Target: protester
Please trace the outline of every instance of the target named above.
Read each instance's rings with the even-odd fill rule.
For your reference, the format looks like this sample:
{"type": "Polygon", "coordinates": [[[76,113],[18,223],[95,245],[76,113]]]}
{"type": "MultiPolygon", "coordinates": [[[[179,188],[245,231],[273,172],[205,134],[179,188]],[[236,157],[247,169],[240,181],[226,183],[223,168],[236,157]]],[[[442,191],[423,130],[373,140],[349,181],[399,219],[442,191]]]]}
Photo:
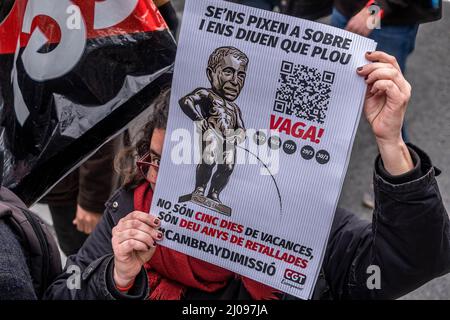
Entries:
{"type": "MultiPolygon", "coordinates": [[[[0,300],[32,300],[41,299],[46,289],[61,272],[61,265],[60,254],[55,240],[51,232],[38,216],[28,210],[23,202],[7,188],[1,187],[0,192],[0,300]]],[[[2,181],[3,166],[0,166],[0,185],[2,181]]],[[[3,162],[3,153],[0,153],[0,162],[3,162]]]]}
{"type": "MultiPolygon", "coordinates": [[[[378,44],[377,49],[388,53],[395,56],[403,73],[405,74],[407,59],[414,50],[419,24],[437,20],[441,18],[441,12],[442,8],[434,8],[431,4],[432,1],[424,1],[431,3],[427,6],[422,4],[417,1],[405,0],[386,0],[380,1],[368,0],[334,0],[335,7],[332,14],[332,25],[361,35],[375,40],[378,44]],[[380,23],[376,23],[372,18],[378,18],[380,23]],[[372,11],[372,8],[378,8],[372,11]]],[[[402,132],[405,141],[409,140],[405,125],[402,132]]]]}
{"type": "MultiPolygon", "coordinates": [[[[427,155],[417,147],[403,143],[400,132],[411,90],[409,83],[404,79],[395,58],[382,52],[368,52],[365,58],[374,63],[358,68],[357,73],[366,80],[368,87],[364,110],[376,139],[380,153],[375,163],[374,181],[377,199],[373,222],[369,223],[342,209],[337,210],[319,280],[316,286],[314,298],[327,299],[363,299],[396,298],[418,287],[432,279],[450,271],[450,224],[435,179],[439,171],[433,167],[427,155]],[[370,290],[367,286],[367,269],[368,265],[378,265],[382,273],[380,290],[370,290]]],[[[125,176],[125,186],[110,199],[101,222],[77,254],[68,258],[66,269],[73,265],[82,269],[81,288],[70,290],[66,284],[69,273],[64,273],[48,288],[46,299],[285,299],[290,297],[271,288],[218,267],[158,245],[163,236],[159,229],[161,222],[152,214],[148,214],[156,182],[166,127],[169,92],[166,92],[155,107],[155,113],[144,129],[142,137],[133,149],[125,152],[124,157],[131,154],[140,157],[133,168],[122,167],[122,172],[125,176]]]]}
{"type": "MultiPolygon", "coordinates": [[[[332,14],[332,25],[370,38],[378,42],[377,49],[388,53],[395,56],[403,73],[405,73],[407,60],[410,55],[414,50],[415,46],[416,37],[420,23],[438,20],[441,16],[441,8],[432,8],[431,1],[425,1],[431,4],[427,7],[414,1],[406,0],[399,0],[395,1],[391,0],[376,1],[358,0],[334,0],[335,7],[332,14]],[[372,12],[371,8],[379,8],[372,12]],[[379,24],[373,19],[374,18],[378,19],[379,24]]],[[[363,204],[370,208],[374,208],[374,199],[373,192],[365,192],[363,196],[363,204]]],[[[409,138],[406,121],[402,128],[403,139],[408,142],[409,138]]]]}
{"type": "Polygon", "coordinates": [[[273,11],[275,7],[279,5],[281,1],[277,0],[230,0],[230,2],[235,2],[241,4],[266,10],[273,11]]]}
{"type": "Polygon", "coordinates": [[[9,226],[4,221],[0,219],[0,289],[0,300],[36,300],[37,298],[34,290],[31,276],[26,261],[27,258],[18,239],[9,226]]]}
{"type": "Polygon", "coordinates": [[[5,0],[1,2],[0,3],[0,24],[5,19],[10,12],[14,4],[14,0],[5,0]]]}
{"type": "Polygon", "coordinates": [[[170,1],[171,0],[153,0],[158,9],[166,22],[171,32],[175,37],[177,32],[178,26],[178,18],[175,10],[173,6],[170,1]]]}
{"type": "Polygon", "coordinates": [[[68,256],[76,253],[100,220],[105,209],[105,204],[114,189],[113,187],[114,171],[113,164],[115,153],[115,145],[116,141],[113,140],[105,145],[89,159],[55,186],[50,192],[41,202],[47,203],[52,217],[54,227],[60,247],[64,254],[68,256]]]}
{"type": "Polygon", "coordinates": [[[306,19],[311,20],[316,20],[326,16],[330,15],[332,10],[333,4],[333,0],[263,0],[228,0],[226,1],[234,2],[245,5],[258,8],[267,10],[272,11],[277,7],[281,13],[306,19]]]}

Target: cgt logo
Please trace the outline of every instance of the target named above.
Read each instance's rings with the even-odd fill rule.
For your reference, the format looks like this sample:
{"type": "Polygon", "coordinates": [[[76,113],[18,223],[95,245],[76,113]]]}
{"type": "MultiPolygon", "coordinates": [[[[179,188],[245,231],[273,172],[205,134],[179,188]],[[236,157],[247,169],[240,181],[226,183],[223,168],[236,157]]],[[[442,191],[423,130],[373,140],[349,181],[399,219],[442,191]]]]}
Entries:
{"type": "Polygon", "coordinates": [[[284,278],[288,280],[296,283],[300,285],[304,285],[306,281],[306,275],[290,269],[286,269],[284,273],[284,278]]]}

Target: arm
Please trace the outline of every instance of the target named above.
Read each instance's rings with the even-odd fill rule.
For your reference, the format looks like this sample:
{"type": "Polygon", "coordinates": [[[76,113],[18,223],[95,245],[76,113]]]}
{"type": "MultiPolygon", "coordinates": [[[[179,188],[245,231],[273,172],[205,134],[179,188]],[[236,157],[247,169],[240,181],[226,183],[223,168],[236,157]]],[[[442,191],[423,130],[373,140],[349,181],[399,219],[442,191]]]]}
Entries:
{"type": "Polygon", "coordinates": [[[371,224],[344,210],[337,210],[330,237],[323,265],[325,275],[333,296],[337,299],[390,299],[397,298],[419,287],[429,281],[450,271],[450,225],[448,216],[441,199],[435,176],[435,171],[427,155],[412,145],[408,149],[413,156],[415,168],[402,176],[393,176],[388,173],[380,157],[377,158],[374,179],[376,205],[371,224]],[[378,266],[380,271],[380,289],[369,289],[366,282],[371,275],[366,269],[372,265],[378,266]]]}
{"type": "Polygon", "coordinates": [[[112,204],[121,192],[117,192],[108,203],[107,208],[100,222],[95,230],[88,238],[77,254],[69,257],[63,272],[48,289],[45,295],[45,299],[59,300],[116,299],[144,299],[148,293],[148,286],[146,273],[143,268],[135,280],[133,289],[126,294],[121,293],[116,287],[113,276],[114,262],[114,255],[111,243],[112,235],[112,230],[115,224],[111,214],[112,204]]]}
{"type": "Polygon", "coordinates": [[[390,15],[393,11],[408,7],[410,2],[407,0],[369,0],[364,7],[355,15],[350,19],[346,27],[346,30],[366,37],[370,35],[374,27],[377,27],[377,21],[374,19],[382,19],[386,16],[390,15]],[[379,11],[371,12],[371,7],[376,4],[379,7],[379,11]],[[374,26],[370,28],[371,24],[374,26]],[[376,15],[376,17],[371,15],[376,15]]]}
{"type": "MultiPolygon", "coordinates": [[[[347,25],[345,29],[348,31],[367,37],[370,35],[373,29],[369,28],[370,23],[376,23],[376,17],[372,17],[372,13],[370,9],[374,2],[373,0],[367,2],[365,6],[356,14],[349,20],[347,25]]],[[[378,13],[378,16],[381,18],[384,14],[384,10],[378,13]]]]}
{"type": "Polygon", "coordinates": [[[374,182],[375,196],[375,209],[372,224],[368,224],[344,211],[338,211],[332,230],[324,264],[325,273],[334,296],[338,298],[395,298],[422,285],[433,278],[450,271],[450,239],[449,220],[441,199],[435,178],[435,171],[428,157],[419,149],[412,146],[407,147],[401,138],[401,128],[411,92],[411,86],[404,78],[394,57],[381,52],[366,53],[366,58],[373,63],[360,67],[357,71],[360,76],[365,78],[368,86],[364,109],[365,115],[372,128],[380,153],[376,163],[374,182]],[[370,264],[380,267],[381,289],[369,290],[367,284],[367,268],[370,264]]]}
{"type": "Polygon", "coordinates": [[[154,0],[154,2],[170,29],[174,37],[178,28],[178,18],[176,12],[174,8],[169,0],[154,0]]]}
{"type": "Polygon", "coordinates": [[[113,163],[115,152],[115,140],[112,140],[100,148],[96,153],[80,166],[79,173],[79,182],[76,217],[73,222],[77,227],[78,230],[87,234],[91,233],[101,218],[101,214],[105,208],[104,204],[110,196],[113,188],[113,175],[114,177],[113,163]]]}
{"type": "Polygon", "coordinates": [[[79,191],[77,203],[87,211],[101,213],[105,210],[105,202],[110,198],[113,187],[113,182],[114,170],[113,165],[115,153],[115,146],[116,140],[113,139],[101,147],[96,153],[80,166],[79,183],[79,191]]]}

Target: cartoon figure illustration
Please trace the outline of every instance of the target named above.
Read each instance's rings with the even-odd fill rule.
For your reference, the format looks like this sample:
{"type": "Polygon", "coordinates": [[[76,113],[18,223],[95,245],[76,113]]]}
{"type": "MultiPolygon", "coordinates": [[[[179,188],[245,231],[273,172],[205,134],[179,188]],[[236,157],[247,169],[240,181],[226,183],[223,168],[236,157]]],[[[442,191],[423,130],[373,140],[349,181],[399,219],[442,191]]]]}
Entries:
{"type": "Polygon", "coordinates": [[[191,93],[180,99],[179,104],[183,111],[191,120],[195,121],[202,135],[202,159],[196,170],[195,190],[191,194],[180,197],[180,202],[192,201],[227,215],[231,215],[231,208],[222,204],[219,196],[228,183],[234,169],[236,154],[236,146],[245,140],[246,135],[241,110],[235,102],[244,86],[249,58],[241,51],[233,47],[221,47],[214,50],[208,59],[207,76],[212,88],[197,88],[191,93]],[[208,182],[210,186],[206,194],[208,182]]]}

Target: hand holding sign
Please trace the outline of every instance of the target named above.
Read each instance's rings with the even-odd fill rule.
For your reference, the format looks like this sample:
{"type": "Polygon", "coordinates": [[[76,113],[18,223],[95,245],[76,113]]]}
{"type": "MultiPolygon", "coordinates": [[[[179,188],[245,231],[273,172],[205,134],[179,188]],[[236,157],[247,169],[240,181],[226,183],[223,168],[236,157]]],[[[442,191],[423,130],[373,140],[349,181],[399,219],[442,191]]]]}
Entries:
{"type": "Polygon", "coordinates": [[[366,53],[367,60],[375,62],[365,66],[357,72],[362,76],[366,76],[366,82],[369,86],[366,98],[365,113],[368,120],[371,124],[375,135],[377,139],[386,140],[396,140],[400,137],[403,120],[407,104],[409,100],[411,91],[411,87],[402,74],[399,66],[394,57],[382,52],[366,53]]]}
{"type": "MultiPolygon", "coordinates": [[[[227,2],[186,0],[171,94],[167,136],[177,135],[182,131],[187,140],[165,140],[151,212],[158,212],[165,235],[162,245],[303,299],[310,298],[322,265],[328,235],[345,175],[351,147],[361,112],[366,85],[354,70],[368,62],[364,53],[376,49],[376,43],[369,39],[327,26],[227,2]],[[200,133],[191,129],[193,121],[202,129],[200,133]],[[242,227],[231,230],[228,225],[237,225],[242,227]],[[192,42],[193,38],[201,40],[202,45],[192,42]],[[182,154],[183,161],[173,160],[182,154]],[[278,141],[276,147],[268,141],[278,141]],[[306,157],[300,151],[310,151],[306,157]]],[[[370,100],[374,107],[384,100],[377,97],[370,100]]]]}
{"type": "Polygon", "coordinates": [[[112,229],[112,245],[114,253],[114,279],[116,286],[125,287],[132,283],[141,270],[142,266],[151,259],[156,249],[156,241],[162,239],[162,233],[157,230],[160,225],[160,221],[155,217],[143,212],[134,211],[118,222],[117,226],[112,229]]]}
{"type": "Polygon", "coordinates": [[[401,130],[408,102],[411,95],[411,86],[405,79],[395,58],[383,52],[366,53],[367,60],[375,62],[358,69],[359,75],[366,77],[366,82],[369,86],[367,91],[364,110],[367,119],[371,125],[374,134],[376,138],[385,167],[391,174],[398,175],[407,172],[413,168],[413,162],[401,136],[401,130]]]}

